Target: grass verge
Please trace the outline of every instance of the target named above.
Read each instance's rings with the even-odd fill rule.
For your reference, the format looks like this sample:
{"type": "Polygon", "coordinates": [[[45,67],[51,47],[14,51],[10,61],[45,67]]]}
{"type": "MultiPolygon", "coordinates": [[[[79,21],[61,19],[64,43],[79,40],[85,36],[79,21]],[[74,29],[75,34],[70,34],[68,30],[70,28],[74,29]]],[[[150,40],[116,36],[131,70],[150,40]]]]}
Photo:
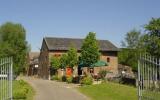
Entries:
{"type": "Polygon", "coordinates": [[[22,80],[17,80],[19,81],[13,81],[13,99],[16,100],[33,100],[33,99],[35,92],[31,86],[26,82],[22,80]]]}
{"type": "Polygon", "coordinates": [[[133,87],[128,86],[114,83],[106,82],[108,83],[103,84],[93,85],[83,86],[77,89],[80,91],[80,92],[91,98],[91,100],[137,100],[137,89],[133,87]]]}

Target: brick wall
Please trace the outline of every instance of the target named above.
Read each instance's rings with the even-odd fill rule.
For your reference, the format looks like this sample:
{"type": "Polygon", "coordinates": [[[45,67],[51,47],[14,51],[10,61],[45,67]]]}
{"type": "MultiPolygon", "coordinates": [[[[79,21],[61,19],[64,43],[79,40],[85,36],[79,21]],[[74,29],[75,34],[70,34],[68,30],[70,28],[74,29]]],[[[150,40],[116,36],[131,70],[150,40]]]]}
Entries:
{"type": "MultiPolygon", "coordinates": [[[[40,66],[39,75],[40,77],[45,79],[49,79],[49,75],[50,73],[49,74],[50,63],[49,59],[53,56],[58,56],[60,57],[61,55],[66,53],[68,51],[56,51],[48,52],[47,50],[43,50],[45,51],[41,52],[40,57],[40,66]]],[[[118,71],[118,61],[117,52],[101,52],[100,60],[102,60],[106,62],[108,61],[108,66],[100,67],[95,67],[94,70],[95,73],[98,73],[100,70],[105,69],[115,73],[119,72],[118,71]]],[[[88,68],[84,69],[87,73],[87,69],[88,68]]],[[[59,73],[62,73],[60,72],[62,71],[58,70],[59,73]]],[[[77,54],[80,55],[80,53],[77,54]]]]}

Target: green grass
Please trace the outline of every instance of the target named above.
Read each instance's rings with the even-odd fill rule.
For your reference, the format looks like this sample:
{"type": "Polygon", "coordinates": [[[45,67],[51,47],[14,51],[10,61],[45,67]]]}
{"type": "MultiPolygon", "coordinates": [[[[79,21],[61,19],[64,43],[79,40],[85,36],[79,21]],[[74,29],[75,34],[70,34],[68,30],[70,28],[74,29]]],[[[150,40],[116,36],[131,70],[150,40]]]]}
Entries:
{"type": "MultiPolygon", "coordinates": [[[[33,100],[33,99],[35,92],[31,86],[29,84],[22,80],[17,80],[19,81],[13,81],[13,96],[14,100],[33,100]]],[[[0,98],[2,96],[1,91],[0,93],[0,98]]],[[[0,88],[0,91],[2,90],[1,86],[0,88]]],[[[7,82],[6,80],[5,82],[7,82]]]]}
{"type": "Polygon", "coordinates": [[[33,99],[35,92],[31,86],[26,82],[22,80],[18,80],[20,81],[14,81],[13,84],[13,96],[14,100],[33,100],[33,99]]]}
{"type": "Polygon", "coordinates": [[[78,88],[80,92],[81,92],[86,95],[90,98],[92,99],[90,100],[137,100],[137,88],[132,87],[124,85],[117,84],[115,83],[110,83],[108,82],[104,84],[93,85],[83,86],[79,88],[78,88]]]}
{"type": "MultiPolygon", "coordinates": [[[[8,95],[8,91],[9,89],[7,85],[8,85],[8,81],[6,80],[2,80],[4,81],[0,80],[0,99],[3,97],[6,97],[7,99],[8,95]],[[3,85],[3,86],[2,87],[2,85],[3,85]],[[2,92],[1,93],[1,91],[2,91],[2,92]]],[[[3,99],[4,99],[5,98],[3,98],[3,99]]]]}
{"type": "Polygon", "coordinates": [[[152,91],[143,91],[142,93],[143,97],[141,98],[145,97],[143,98],[149,98],[153,100],[159,100],[160,96],[160,92],[152,91]]]}

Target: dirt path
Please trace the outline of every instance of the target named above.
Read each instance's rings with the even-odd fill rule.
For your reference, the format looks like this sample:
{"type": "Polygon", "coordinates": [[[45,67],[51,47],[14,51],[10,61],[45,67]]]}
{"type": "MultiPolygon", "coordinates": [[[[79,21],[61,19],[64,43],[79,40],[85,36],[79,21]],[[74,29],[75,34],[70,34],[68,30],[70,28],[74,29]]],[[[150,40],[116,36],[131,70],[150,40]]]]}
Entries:
{"type": "Polygon", "coordinates": [[[88,100],[87,97],[78,92],[75,88],[76,85],[73,85],[60,82],[56,82],[52,81],[39,79],[33,78],[24,78],[26,81],[32,85],[36,92],[35,99],[33,100],[88,100]]]}

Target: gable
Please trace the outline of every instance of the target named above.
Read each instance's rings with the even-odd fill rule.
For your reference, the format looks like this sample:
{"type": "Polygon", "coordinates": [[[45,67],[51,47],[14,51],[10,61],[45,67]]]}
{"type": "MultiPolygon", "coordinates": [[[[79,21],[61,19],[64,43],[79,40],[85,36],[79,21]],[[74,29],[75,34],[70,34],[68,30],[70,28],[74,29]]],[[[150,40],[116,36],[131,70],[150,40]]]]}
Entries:
{"type": "Polygon", "coordinates": [[[45,51],[49,50],[45,40],[44,38],[43,40],[41,48],[41,51],[45,51]]]}

